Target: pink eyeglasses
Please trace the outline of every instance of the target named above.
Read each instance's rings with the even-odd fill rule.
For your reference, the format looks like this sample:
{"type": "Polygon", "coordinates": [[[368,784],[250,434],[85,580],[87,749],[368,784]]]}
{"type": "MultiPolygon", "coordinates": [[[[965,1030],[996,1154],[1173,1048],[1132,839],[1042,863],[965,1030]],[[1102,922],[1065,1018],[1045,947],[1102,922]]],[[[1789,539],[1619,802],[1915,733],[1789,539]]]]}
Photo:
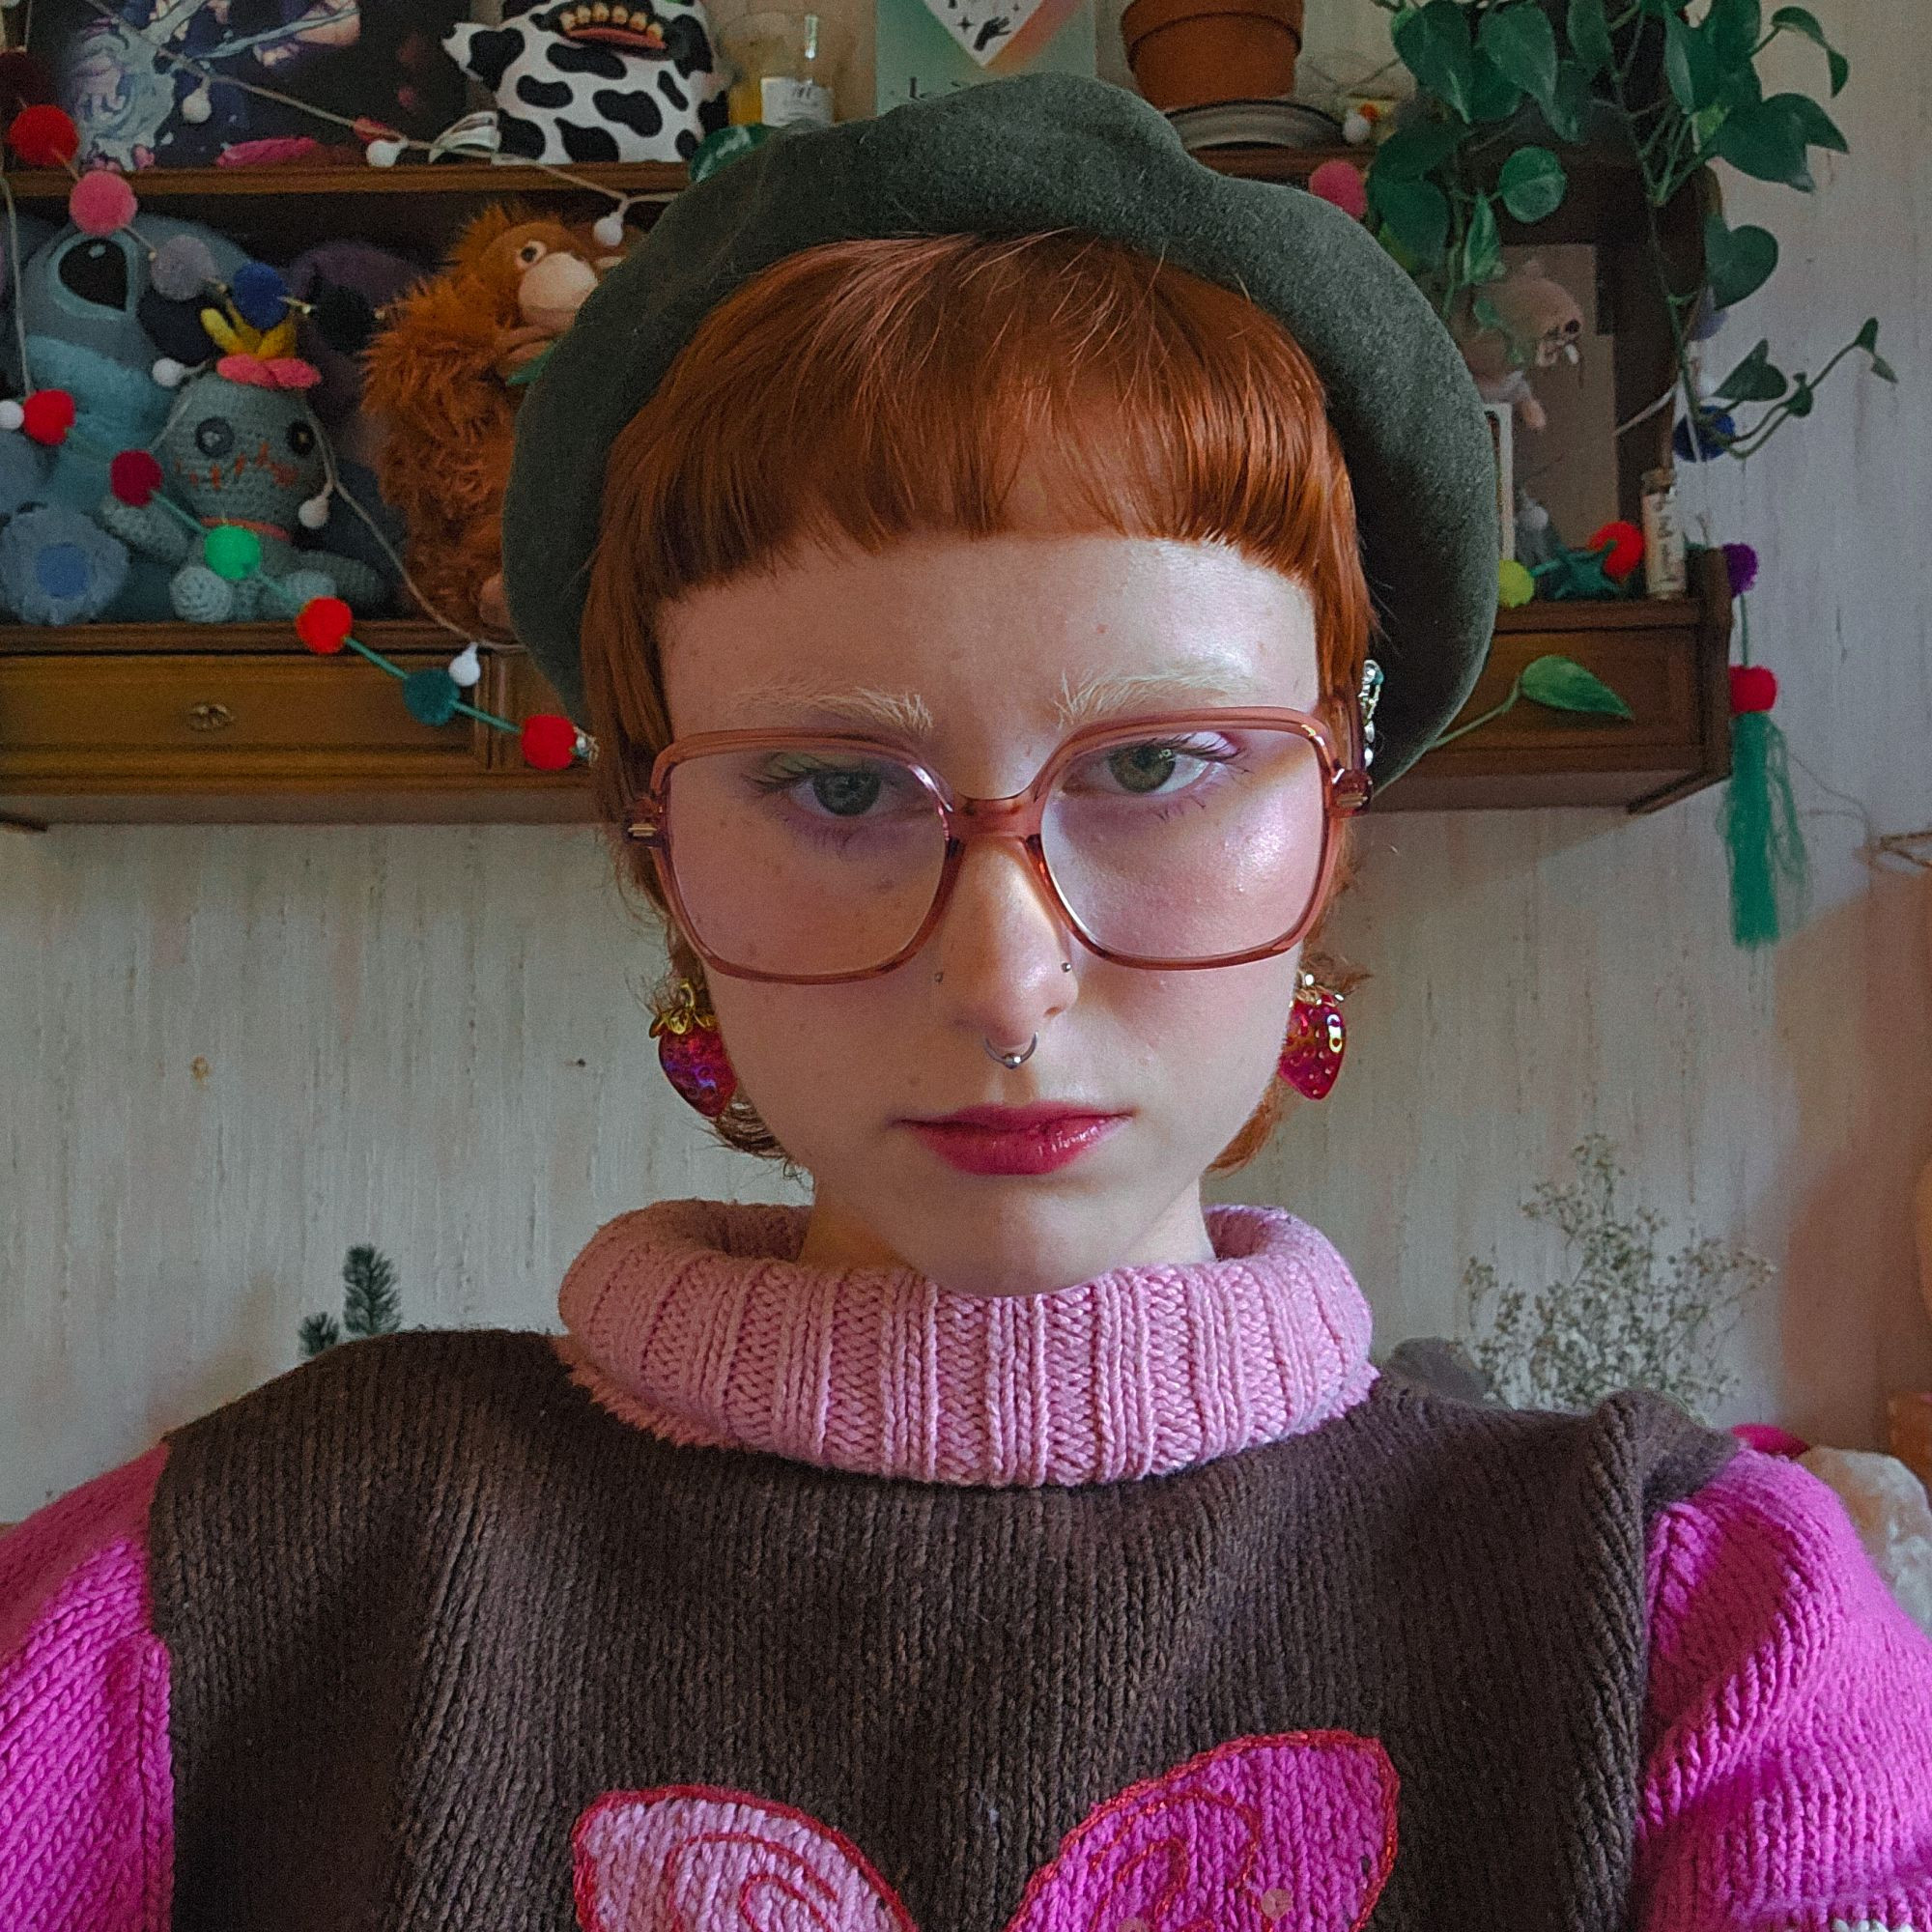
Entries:
{"type": "Polygon", "coordinates": [[[705,965],[728,976],[782,983],[829,983],[885,975],[917,953],[944,916],[970,840],[986,838],[1020,847],[1033,875],[1082,943],[1103,959],[1154,971],[1240,965],[1287,951],[1305,935],[1321,904],[1341,847],[1337,828],[1370,802],[1375,671],[1360,703],[1329,719],[1284,708],[1193,709],[1090,724],[1068,735],[1021,792],[996,799],[960,794],[915,753],[869,734],[791,729],[718,731],[682,737],[659,753],[626,833],[648,846],[665,897],[705,965]]]}

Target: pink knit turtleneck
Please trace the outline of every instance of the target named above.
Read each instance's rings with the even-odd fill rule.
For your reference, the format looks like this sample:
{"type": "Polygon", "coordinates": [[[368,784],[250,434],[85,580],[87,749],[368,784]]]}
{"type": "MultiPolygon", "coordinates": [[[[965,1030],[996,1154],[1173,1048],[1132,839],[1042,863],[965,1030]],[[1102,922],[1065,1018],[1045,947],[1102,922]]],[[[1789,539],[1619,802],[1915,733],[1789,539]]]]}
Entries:
{"type": "Polygon", "coordinates": [[[799,1263],[809,1208],[687,1199],[657,1203],[606,1223],[568,1269],[558,1302],[568,1333],[556,1343],[578,1381],[616,1414],[676,1443],[761,1450],[810,1463],[879,1475],[988,1487],[1088,1484],[1164,1473],[1316,1428],[1360,1401],[1373,1382],[1370,1310],[1341,1257],[1319,1232],[1279,1208],[1229,1205],[1205,1209],[1215,1259],[1204,1263],[1125,1265],[1061,1291],[1019,1297],[953,1293],[910,1267],[833,1268],[799,1263]]]}

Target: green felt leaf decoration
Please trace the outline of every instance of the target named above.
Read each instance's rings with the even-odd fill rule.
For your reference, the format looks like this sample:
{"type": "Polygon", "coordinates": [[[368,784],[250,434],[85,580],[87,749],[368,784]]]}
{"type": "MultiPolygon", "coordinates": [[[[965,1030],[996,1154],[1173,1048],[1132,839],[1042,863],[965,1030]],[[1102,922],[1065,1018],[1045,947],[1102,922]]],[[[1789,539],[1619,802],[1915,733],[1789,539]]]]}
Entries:
{"type": "Polygon", "coordinates": [[[1549,149],[1528,145],[1512,153],[1499,171],[1497,186],[1505,207],[1513,217],[1526,223],[1545,219],[1563,204],[1569,180],[1559,159],[1549,149]]]}
{"type": "Polygon", "coordinates": [[[1795,6],[1786,6],[1776,9],[1772,17],[1772,30],[1794,32],[1810,41],[1826,53],[1831,82],[1831,94],[1834,99],[1844,87],[1849,74],[1849,62],[1829,42],[1815,16],[1806,9],[1795,6]]]}
{"type": "Polygon", "coordinates": [[[1635,713],[1620,696],[1589,670],[1570,658],[1552,654],[1539,657],[1524,668],[1520,680],[1522,696],[1545,707],[1565,712],[1610,716],[1632,721],[1635,713]]]}
{"type": "Polygon", "coordinates": [[[1763,285],[1777,266],[1779,251],[1776,237],[1761,227],[1747,225],[1735,229],[1727,228],[1721,214],[1713,211],[1705,224],[1705,257],[1713,305],[1721,310],[1742,301],[1763,285]]]}
{"type": "Polygon", "coordinates": [[[1587,72],[1594,74],[1611,66],[1613,55],[1604,0],[1570,0],[1566,23],[1570,45],[1587,72]]]}
{"type": "Polygon", "coordinates": [[[1769,361],[1769,341],[1762,339],[1724,380],[1716,392],[1719,399],[1731,402],[1768,402],[1780,400],[1791,385],[1784,373],[1769,361]]]}
{"type": "Polygon", "coordinates": [[[1472,48],[1466,17],[1454,0],[1429,0],[1427,5],[1399,14],[1392,29],[1394,48],[1424,87],[1468,118],[1472,81],[1472,48]]]}

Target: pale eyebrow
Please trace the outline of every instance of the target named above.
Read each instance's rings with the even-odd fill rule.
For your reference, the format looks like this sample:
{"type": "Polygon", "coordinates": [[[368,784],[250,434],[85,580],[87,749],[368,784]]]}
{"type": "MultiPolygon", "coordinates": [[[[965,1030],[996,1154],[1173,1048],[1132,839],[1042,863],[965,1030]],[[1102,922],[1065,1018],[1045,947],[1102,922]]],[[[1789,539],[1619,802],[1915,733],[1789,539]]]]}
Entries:
{"type": "MultiPolygon", "coordinates": [[[[1263,701],[1250,668],[1236,659],[1216,657],[1146,672],[1092,674],[1073,688],[1064,670],[1053,709],[1055,726],[1063,732],[1108,716],[1133,712],[1165,698],[1263,701]]],[[[936,734],[933,715],[921,694],[864,686],[828,691],[803,678],[776,678],[738,688],[736,695],[750,706],[803,713],[796,723],[844,722],[895,730],[911,739],[924,741],[936,734]]]]}

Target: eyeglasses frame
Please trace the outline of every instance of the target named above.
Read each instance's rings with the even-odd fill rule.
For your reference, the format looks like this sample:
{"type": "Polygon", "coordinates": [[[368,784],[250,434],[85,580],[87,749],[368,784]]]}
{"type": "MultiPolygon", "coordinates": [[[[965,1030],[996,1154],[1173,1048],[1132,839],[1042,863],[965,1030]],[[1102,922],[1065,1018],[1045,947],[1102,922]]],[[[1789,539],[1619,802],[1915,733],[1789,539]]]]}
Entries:
{"type": "Polygon", "coordinates": [[[657,754],[646,788],[625,814],[625,838],[647,846],[664,897],[693,949],[709,968],[729,977],[768,983],[806,984],[844,983],[884,976],[916,955],[944,917],[970,839],[987,838],[1020,845],[1033,872],[1080,943],[1101,959],[1151,971],[1204,970],[1250,963],[1290,951],[1313,925],[1333,876],[1341,846],[1336,827],[1367,809],[1374,791],[1359,718],[1351,713],[1346,748],[1327,720],[1299,710],[1264,707],[1209,707],[1097,721],[1069,733],[1023,790],[1000,798],[959,794],[912,749],[874,734],[791,727],[705,732],[675,739],[657,754]],[[1309,903],[1297,925],[1272,943],[1207,960],[1146,959],[1105,947],[1093,938],[1063,897],[1045,859],[1041,838],[1045,804],[1059,776],[1073,759],[1098,744],[1131,740],[1151,730],[1172,736],[1188,729],[1287,729],[1305,737],[1317,753],[1322,780],[1322,848],[1309,903]],[[882,964],[855,971],[815,975],[774,973],[732,965],[699,940],[676,883],[666,785],[676,765],[697,756],[726,752],[801,746],[880,753],[911,769],[939,806],[947,844],[932,902],[915,936],[882,964]]]}

